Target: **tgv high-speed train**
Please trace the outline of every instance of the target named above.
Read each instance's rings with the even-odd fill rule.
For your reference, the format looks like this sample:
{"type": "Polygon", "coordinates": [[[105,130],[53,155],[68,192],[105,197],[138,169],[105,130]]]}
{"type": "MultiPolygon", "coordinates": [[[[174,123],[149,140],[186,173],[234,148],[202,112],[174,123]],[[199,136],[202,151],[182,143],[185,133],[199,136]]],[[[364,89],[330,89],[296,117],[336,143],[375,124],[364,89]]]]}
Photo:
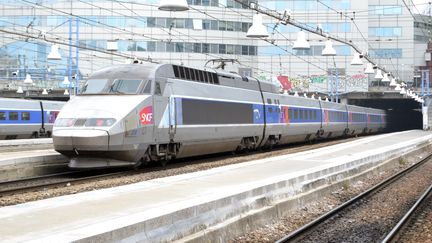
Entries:
{"type": "Polygon", "coordinates": [[[60,110],[65,103],[66,102],[52,101],[30,100],[6,98],[0,98],[0,139],[19,139],[43,137],[50,137],[52,132],[52,128],[55,120],[60,110]]]}
{"type": "Polygon", "coordinates": [[[167,161],[171,159],[228,151],[251,149],[314,139],[378,132],[386,128],[386,113],[382,110],[373,109],[280,94],[278,86],[249,77],[243,77],[236,74],[211,70],[201,70],[178,65],[149,63],[119,65],[103,69],[90,76],[80,95],[73,98],[64,106],[55,123],[53,131],[54,149],[70,158],[69,167],[79,169],[113,166],[134,166],[151,161],[167,161]]]}

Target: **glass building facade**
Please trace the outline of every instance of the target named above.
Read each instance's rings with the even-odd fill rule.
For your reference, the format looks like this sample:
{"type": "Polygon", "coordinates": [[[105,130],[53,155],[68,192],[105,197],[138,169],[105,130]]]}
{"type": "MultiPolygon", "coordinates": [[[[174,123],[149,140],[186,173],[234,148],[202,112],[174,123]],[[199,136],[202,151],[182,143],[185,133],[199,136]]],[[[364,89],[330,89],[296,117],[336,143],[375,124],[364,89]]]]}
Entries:
{"type": "MultiPolygon", "coordinates": [[[[339,43],[333,43],[338,56],[331,58],[321,56],[325,41],[322,37],[307,33],[311,46],[310,50],[292,50],[292,44],[297,36],[298,28],[290,25],[284,25],[264,15],[264,22],[270,34],[268,41],[246,38],[246,33],[251,25],[253,11],[248,9],[249,1],[245,1],[241,4],[232,0],[188,0],[192,10],[181,12],[166,12],[157,10],[158,0],[131,1],[127,0],[33,0],[19,1],[3,0],[0,9],[0,88],[15,89],[20,86],[26,75],[30,73],[35,83],[34,88],[63,89],[62,81],[65,76],[82,80],[96,70],[106,66],[128,62],[135,58],[201,67],[210,59],[221,58],[237,58],[241,64],[226,68],[230,71],[266,78],[281,75],[289,76],[293,81],[293,86],[302,85],[302,89],[323,91],[329,89],[330,77],[325,79],[316,77],[328,76],[329,70],[337,70],[346,75],[345,89],[348,93],[346,80],[362,73],[364,67],[349,66],[354,51],[350,46],[339,43]],[[54,41],[59,43],[62,60],[46,60],[54,41]],[[115,43],[115,49],[107,48],[110,43],[115,43]],[[316,80],[328,80],[323,83],[316,80]]],[[[393,71],[406,80],[410,80],[410,70],[402,71],[400,65],[407,67],[414,66],[414,23],[401,0],[373,0],[365,1],[343,0],[295,0],[291,1],[279,0],[271,1],[261,0],[257,3],[264,8],[281,12],[290,8],[293,19],[312,29],[320,27],[323,32],[351,42],[366,52],[380,64],[393,71]]],[[[364,83],[353,81],[354,89],[365,89],[364,83]]]]}

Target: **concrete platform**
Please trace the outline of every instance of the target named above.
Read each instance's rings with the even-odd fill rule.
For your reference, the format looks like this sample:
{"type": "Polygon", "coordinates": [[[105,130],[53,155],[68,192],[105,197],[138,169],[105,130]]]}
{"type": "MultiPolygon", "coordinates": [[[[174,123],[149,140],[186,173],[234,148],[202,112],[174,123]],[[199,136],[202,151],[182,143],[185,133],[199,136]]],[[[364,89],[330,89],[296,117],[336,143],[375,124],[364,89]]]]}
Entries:
{"type": "Polygon", "coordinates": [[[250,218],[254,213],[267,211],[271,214],[259,214],[262,219],[269,220],[281,213],[278,207],[282,202],[305,195],[319,188],[366,170],[373,168],[384,161],[429,145],[432,141],[432,133],[416,130],[368,137],[354,141],[314,150],[264,159],[187,174],[157,179],[120,187],[82,193],[0,208],[0,242],[9,242],[33,241],[42,242],[68,242],[72,241],[93,242],[123,241],[128,242],[161,242],[194,240],[198,242],[223,242],[230,236],[239,233],[239,228],[233,227],[238,221],[247,221],[243,229],[259,223],[260,218],[250,218]],[[228,231],[219,231],[225,227],[228,231]]]}
{"type": "Polygon", "coordinates": [[[0,140],[0,147],[16,146],[25,145],[30,145],[47,144],[51,144],[53,143],[52,138],[40,138],[36,139],[23,139],[5,140],[0,140]]]}
{"type": "MultiPolygon", "coordinates": [[[[62,171],[67,168],[67,158],[58,153],[53,149],[33,149],[32,150],[16,151],[0,151],[0,181],[6,181],[35,176],[62,171]]],[[[0,148],[15,146],[22,147],[35,145],[52,144],[52,138],[46,138],[44,139],[30,139],[8,140],[4,140],[0,141],[0,148]]]]}

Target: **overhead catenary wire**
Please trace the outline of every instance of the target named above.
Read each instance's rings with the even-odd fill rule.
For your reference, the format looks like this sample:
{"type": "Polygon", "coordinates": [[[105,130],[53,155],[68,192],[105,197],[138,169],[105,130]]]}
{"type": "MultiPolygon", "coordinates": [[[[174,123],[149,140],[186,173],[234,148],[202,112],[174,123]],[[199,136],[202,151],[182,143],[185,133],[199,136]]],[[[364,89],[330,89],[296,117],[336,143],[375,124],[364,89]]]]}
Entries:
{"type": "MultiPolygon", "coordinates": [[[[141,34],[137,34],[136,32],[130,31],[103,23],[87,18],[64,11],[51,7],[43,5],[39,3],[34,3],[27,0],[20,0],[28,4],[36,5],[37,6],[48,9],[52,11],[56,11],[61,13],[64,15],[86,20],[87,21],[101,25],[106,27],[115,29],[127,33],[134,35],[140,36],[154,40],[160,42],[168,42],[164,39],[158,39],[141,34]]],[[[221,57],[210,53],[199,53],[201,54],[212,57],[220,58],[221,57]]],[[[250,68],[254,68],[253,67],[245,65],[246,64],[239,64],[242,66],[250,68]]],[[[153,5],[148,5],[146,6],[150,6],[157,7],[153,5]]],[[[147,58],[142,60],[147,61],[147,58]]],[[[264,71],[266,70],[262,70],[260,71],[264,71]]],[[[184,36],[184,33],[180,33],[183,34],[184,36]]]]}
{"type": "MultiPolygon", "coordinates": [[[[317,2],[328,8],[328,9],[333,11],[340,15],[345,17],[351,20],[351,21],[354,25],[361,36],[364,42],[367,44],[369,53],[372,49],[372,51],[376,51],[371,45],[367,38],[364,35],[357,24],[355,20],[356,19],[354,15],[355,15],[356,12],[353,12],[353,16],[350,16],[345,13],[339,11],[322,2],[321,0],[317,0],[317,2]]],[[[383,57],[377,59],[388,59],[393,68],[393,69],[396,73],[398,77],[399,75],[400,77],[398,69],[393,62],[391,58],[381,58],[383,57]]],[[[360,53],[359,51],[359,54],[363,54],[365,55],[367,53],[360,53]]]]}

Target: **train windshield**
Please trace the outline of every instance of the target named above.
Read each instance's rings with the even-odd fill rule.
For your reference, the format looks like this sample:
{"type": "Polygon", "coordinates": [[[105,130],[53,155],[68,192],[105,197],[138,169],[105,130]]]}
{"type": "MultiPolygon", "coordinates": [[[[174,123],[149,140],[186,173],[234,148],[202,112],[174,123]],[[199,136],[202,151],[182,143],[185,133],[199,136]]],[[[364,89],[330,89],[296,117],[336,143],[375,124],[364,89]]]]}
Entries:
{"type": "MultiPolygon", "coordinates": [[[[113,80],[103,79],[89,79],[85,85],[83,86],[81,94],[137,94],[142,84],[143,80],[135,79],[117,79],[113,80]]],[[[148,91],[147,88],[144,91],[144,93],[149,93],[149,89],[148,91]]],[[[144,87],[149,86],[148,84],[144,87]]]]}
{"type": "Polygon", "coordinates": [[[83,87],[81,93],[82,94],[98,94],[103,93],[105,87],[106,87],[109,80],[107,79],[89,79],[83,87]]]}
{"type": "Polygon", "coordinates": [[[142,81],[143,80],[134,80],[116,79],[111,85],[109,91],[109,93],[114,93],[119,94],[117,93],[124,94],[136,94],[140,85],[142,81]]]}

